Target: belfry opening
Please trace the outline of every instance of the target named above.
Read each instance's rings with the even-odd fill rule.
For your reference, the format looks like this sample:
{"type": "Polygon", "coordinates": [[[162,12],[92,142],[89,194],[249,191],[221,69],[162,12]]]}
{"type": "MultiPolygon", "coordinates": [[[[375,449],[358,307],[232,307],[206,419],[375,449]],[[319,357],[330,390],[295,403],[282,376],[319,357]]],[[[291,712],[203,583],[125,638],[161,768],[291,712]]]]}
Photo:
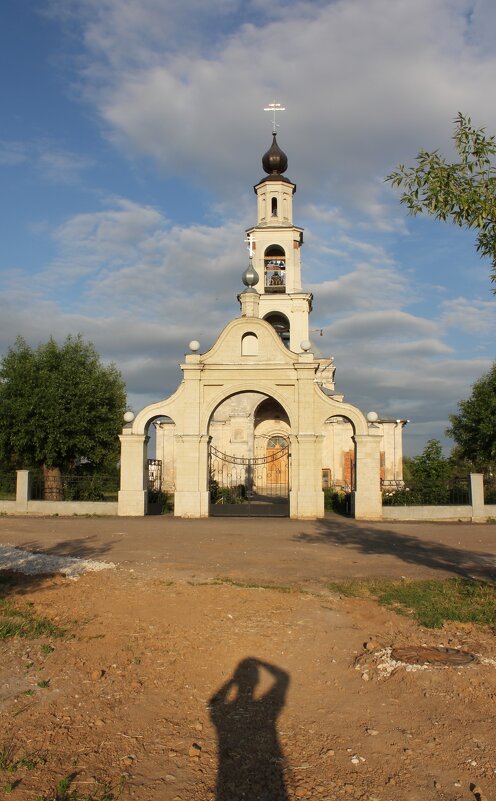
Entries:
{"type": "Polygon", "coordinates": [[[304,230],[293,223],[293,201],[297,186],[285,175],[289,160],[279,146],[274,129],[270,149],[261,157],[265,175],[255,185],[256,223],[246,231],[249,255],[238,298],[239,312],[220,332],[211,349],[201,353],[199,343],[193,340],[181,366],[182,380],[173,395],[143,408],[121,433],[121,485],[118,509],[119,515],[145,515],[149,506],[149,459],[153,466],[156,487],[158,474],[163,492],[173,495],[175,516],[198,518],[213,515],[287,515],[295,519],[313,519],[325,516],[324,494],[335,489],[348,494],[350,511],[359,519],[382,519],[381,480],[402,482],[402,430],[406,421],[367,415],[347,402],[335,386],[335,360],[321,356],[309,338],[313,295],[302,286],[301,254],[304,230]],[[147,453],[148,425],[156,418],[156,452],[147,453]]]}

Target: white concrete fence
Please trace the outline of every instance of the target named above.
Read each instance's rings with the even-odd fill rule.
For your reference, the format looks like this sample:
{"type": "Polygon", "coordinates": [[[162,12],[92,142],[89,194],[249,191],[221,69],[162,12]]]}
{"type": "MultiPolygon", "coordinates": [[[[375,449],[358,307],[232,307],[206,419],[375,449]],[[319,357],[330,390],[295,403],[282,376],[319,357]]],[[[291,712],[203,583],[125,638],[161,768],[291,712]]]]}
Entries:
{"type": "MultiPolygon", "coordinates": [[[[496,504],[485,504],[483,474],[470,474],[470,503],[465,505],[421,506],[385,506],[382,510],[382,520],[387,521],[445,521],[486,522],[491,519],[496,519],[496,504]]],[[[117,501],[48,501],[31,499],[32,475],[28,470],[17,470],[16,500],[0,500],[0,514],[19,515],[54,515],[69,516],[84,515],[117,516],[118,510],[117,501]]]]}
{"type": "Polygon", "coordinates": [[[485,504],[483,474],[470,473],[470,503],[465,505],[453,505],[383,506],[383,512],[382,519],[388,521],[441,521],[486,522],[490,519],[496,519],[496,505],[485,504]]]}
{"type": "Polygon", "coordinates": [[[117,516],[117,501],[64,501],[32,500],[32,473],[27,470],[18,470],[16,482],[16,500],[0,500],[0,514],[19,515],[44,515],[48,516],[52,515],[71,516],[82,515],[117,516]]]}

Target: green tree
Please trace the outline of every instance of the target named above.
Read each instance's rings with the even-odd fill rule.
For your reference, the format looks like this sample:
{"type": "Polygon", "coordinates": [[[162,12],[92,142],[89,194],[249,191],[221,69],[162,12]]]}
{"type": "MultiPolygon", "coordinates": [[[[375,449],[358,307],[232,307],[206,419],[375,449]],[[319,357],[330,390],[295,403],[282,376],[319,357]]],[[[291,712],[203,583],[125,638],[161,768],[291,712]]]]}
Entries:
{"type": "Polygon", "coordinates": [[[415,484],[437,490],[441,488],[445,491],[446,485],[450,478],[451,474],[451,462],[444,454],[439,440],[435,439],[430,439],[425,445],[424,449],[421,454],[410,459],[409,467],[409,471],[412,483],[415,484]]]}
{"type": "Polygon", "coordinates": [[[444,456],[440,442],[435,439],[431,439],[426,444],[423,451],[420,455],[404,459],[404,476],[407,486],[385,497],[384,501],[386,505],[407,505],[442,504],[446,503],[449,497],[449,487],[453,474],[453,467],[450,459],[444,456]]]}
{"type": "Polygon", "coordinates": [[[456,444],[455,452],[459,457],[468,461],[475,469],[483,471],[488,470],[494,471],[496,464],[496,361],[490,371],[473,384],[471,396],[466,400],[460,401],[458,405],[459,413],[450,416],[451,427],[445,432],[453,438],[456,444]]]}
{"type": "MultiPolygon", "coordinates": [[[[118,458],[118,434],[122,427],[122,418],[126,403],[125,387],[119,372],[114,365],[104,366],[92,344],[86,342],[79,336],[70,337],[60,346],[52,339],[32,350],[21,336],[0,362],[0,457],[15,468],[42,467],[46,480],[49,476],[56,489],[62,471],[71,472],[83,464],[94,471],[115,469],[118,458]]],[[[55,498],[60,496],[55,488],[55,498]]]]}
{"type": "Polygon", "coordinates": [[[425,211],[439,220],[450,220],[459,226],[477,231],[477,251],[484,257],[490,257],[492,265],[491,280],[496,283],[496,167],[493,162],[496,151],[496,137],[487,135],[484,128],[474,129],[470,118],[458,113],[454,125],[454,144],[460,160],[450,163],[436,151],[429,152],[421,149],[416,158],[416,165],[412,167],[401,165],[386,178],[393,186],[402,188],[401,202],[406,204],[412,216],[425,211]]]}

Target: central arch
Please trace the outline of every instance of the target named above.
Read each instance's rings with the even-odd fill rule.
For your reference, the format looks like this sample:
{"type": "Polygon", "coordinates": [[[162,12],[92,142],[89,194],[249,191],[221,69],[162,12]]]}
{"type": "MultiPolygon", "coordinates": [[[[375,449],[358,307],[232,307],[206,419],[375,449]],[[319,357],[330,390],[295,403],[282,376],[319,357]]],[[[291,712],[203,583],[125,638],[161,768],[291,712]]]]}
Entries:
{"type": "Polygon", "coordinates": [[[246,390],[230,394],[216,405],[211,414],[208,425],[209,448],[208,453],[208,467],[210,502],[210,514],[215,516],[289,516],[290,452],[290,424],[288,415],[279,401],[261,390],[246,390]]]}

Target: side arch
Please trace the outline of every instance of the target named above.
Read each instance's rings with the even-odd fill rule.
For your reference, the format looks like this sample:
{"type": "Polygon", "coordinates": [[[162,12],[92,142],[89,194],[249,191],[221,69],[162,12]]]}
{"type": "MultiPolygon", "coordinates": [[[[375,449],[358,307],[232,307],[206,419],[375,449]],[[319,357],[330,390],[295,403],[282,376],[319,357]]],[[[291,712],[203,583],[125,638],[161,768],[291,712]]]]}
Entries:
{"type": "Polygon", "coordinates": [[[316,417],[315,424],[321,429],[327,419],[336,416],[340,416],[349,419],[354,428],[354,435],[368,435],[368,424],[365,415],[356,407],[344,402],[335,400],[330,396],[326,395],[319,386],[315,385],[314,390],[316,397],[315,411],[316,417]]]}
{"type": "Polygon", "coordinates": [[[182,428],[184,414],[181,401],[184,390],[184,384],[181,384],[174,394],[165,399],[149,405],[139,411],[130,427],[133,435],[146,435],[150,424],[159,417],[169,417],[174,420],[178,428],[182,428]]]}
{"type": "Polygon", "coordinates": [[[322,488],[333,488],[339,491],[350,492],[354,491],[356,487],[355,475],[356,459],[356,449],[355,426],[350,418],[342,414],[334,414],[325,420],[323,425],[322,460],[322,488]]]}

